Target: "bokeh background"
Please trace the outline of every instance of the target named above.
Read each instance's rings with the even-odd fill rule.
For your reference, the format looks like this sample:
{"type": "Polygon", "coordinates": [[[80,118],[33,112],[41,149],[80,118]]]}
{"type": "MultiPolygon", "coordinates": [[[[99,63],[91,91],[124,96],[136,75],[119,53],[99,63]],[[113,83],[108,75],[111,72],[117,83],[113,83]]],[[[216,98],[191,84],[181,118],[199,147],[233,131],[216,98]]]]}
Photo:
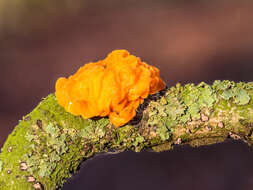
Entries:
{"type": "MultiPolygon", "coordinates": [[[[94,0],[10,0],[0,0],[0,148],[19,120],[33,109],[43,97],[54,91],[54,84],[58,77],[72,74],[85,63],[102,59],[110,52],[115,49],[126,49],[148,63],[158,67],[161,71],[161,75],[170,87],[178,82],[184,83],[204,81],[210,83],[216,79],[227,79],[237,81],[253,81],[253,2],[249,0],[189,0],[108,0],[104,1],[94,0]]],[[[147,151],[136,153],[130,151],[116,155],[100,155],[84,163],[76,176],[67,182],[63,190],[77,189],[94,190],[100,189],[121,190],[137,190],[141,189],[150,190],[179,190],[183,189],[192,190],[253,190],[253,153],[252,148],[240,142],[229,141],[225,143],[196,149],[188,147],[177,147],[172,151],[161,153],[155,153],[147,151]]]]}

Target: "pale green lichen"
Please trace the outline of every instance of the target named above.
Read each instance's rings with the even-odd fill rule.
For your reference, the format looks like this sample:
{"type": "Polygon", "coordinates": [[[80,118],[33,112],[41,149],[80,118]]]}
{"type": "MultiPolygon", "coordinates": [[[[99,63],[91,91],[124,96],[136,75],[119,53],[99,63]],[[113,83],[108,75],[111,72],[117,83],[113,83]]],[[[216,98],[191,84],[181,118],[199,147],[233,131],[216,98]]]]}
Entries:
{"type": "Polygon", "coordinates": [[[66,137],[66,136],[67,135],[63,134],[61,135],[57,138],[48,138],[47,141],[47,147],[48,147],[53,150],[55,150],[59,155],[63,154],[68,150],[68,146],[65,141],[66,137]]]}
{"type": "Polygon", "coordinates": [[[246,91],[247,90],[241,89],[240,89],[235,96],[235,103],[239,105],[245,105],[249,103],[250,99],[251,99],[249,95],[246,91]]]}
{"type": "Polygon", "coordinates": [[[233,99],[233,102],[238,105],[246,105],[250,102],[251,98],[247,91],[245,91],[253,88],[253,83],[245,83],[239,82],[241,83],[236,83],[229,81],[215,81],[213,85],[213,87],[217,89],[217,90],[221,90],[223,91],[221,95],[221,96],[224,100],[228,100],[233,99]]]}
{"type": "Polygon", "coordinates": [[[56,167],[57,162],[60,161],[60,156],[65,153],[69,148],[66,143],[66,135],[63,133],[62,135],[58,126],[51,123],[50,123],[45,127],[45,133],[44,131],[40,131],[39,135],[33,135],[28,132],[27,137],[31,136],[34,138],[30,138],[27,140],[32,141],[29,139],[36,139],[37,137],[37,143],[33,144],[31,144],[31,150],[28,154],[24,154],[23,159],[27,164],[29,168],[28,171],[29,171],[31,175],[36,175],[36,171],[38,173],[39,177],[45,177],[50,175],[56,167]]]}
{"type": "Polygon", "coordinates": [[[221,81],[219,80],[215,80],[212,86],[212,88],[218,91],[222,90],[223,91],[229,88],[230,88],[233,83],[234,82],[232,82],[228,80],[221,81]]]}
{"type": "Polygon", "coordinates": [[[188,110],[186,111],[188,111],[190,116],[191,116],[192,119],[200,119],[200,107],[198,103],[193,103],[190,105],[188,105],[188,110]]]}
{"type": "Polygon", "coordinates": [[[204,107],[211,108],[217,99],[216,95],[213,90],[210,86],[204,83],[199,85],[199,86],[203,88],[199,88],[200,90],[200,94],[198,104],[199,102],[200,108],[200,109],[204,107]]]}
{"type": "Polygon", "coordinates": [[[212,88],[208,85],[203,82],[196,86],[192,84],[185,85],[185,86],[181,88],[182,94],[182,99],[183,103],[187,106],[186,112],[182,119],[183,119],[184,122],[186,122],[192,119],[200,119],[200,113],[203,108],[211,108],[213,105],[217,100],[216,94],[214,92],[212,88]]]}
{"type": "Polygon", "coordinates": [[[157,129],[156,131],[157,133],[160,137],[162,141],[168,140],[170,138],[170,134],[169,129],[165,126],[167,125],[160,125],[157,129]]]}
{"type": "MultiPolygon", "coordinates": [[[[148,123],[151,126],[156,126],[157,130],[156,128],[157,135],[158,134],[162,140],[166,140],[169,139],[170,135],[170,131],[169,127],[173,126],[169,123],[172,120],[167,119],[168,115],[166,112],[165,106],[163,106],[160,104],[156,102],[151,102],[150,105],[151,109],[150,107],[148,123]],[[161,114],[156,114],[159,113],[161,114]]],[[[165,103],[164,99],[163,101],[162,99],[163,103],[165,103]]]]}
{"type": "Polygon", "coordinates": [[[230,89],[228,90],[223,91],[222,95],[221,96],[223,99],[228,100],[234,96],[234,94],[232,90],[230,89]]]}
{"type": "Polygon", "coordinates": [[[92,139],[94,137],[94,133],[95,131],[93,126],[91,125],[87,125],[85,128],[81,129],[80,134],[81,137],[88,139],[92,139]]]}
{"type": "Polygon", "coordinates": [[[26,136],[25,137],[26,140],[30,142],[35,138],[35,136],[31,134],[29,133],[31,132],[27,132],[26,136]]]}
{"type": "Polygon", "coordinates": [[[51,163],[46,160],[41,160],[39,166],[38,165],[39,169],[38,174],[40,177],[44,177],[49,176],[56,167],[56,163],[55,162],[51,163]]]}
{"type": "Polygon", "coordinates": [[[79,136],[87,140],[89,140],[96,141],[105,136],[106,131],[106,127],[109,123],[108,119],[105,119],[103,118],[95,122],[91,122],[82,129],[81,128],[79,136]]]}
{"type": "Polygon", "coordinates": [[[60,135],[60,131],[58,127],[53,125],[51,122],[50,125],[49,123],[45,129],[48,134],[51,135],[52,138],[55,138],[59,136],[60,135]]]}
{"type": "Polygon", "coordinates": [[[145,141],[144,137],[142,137],[142,136],[138,134],[138,135],[135,140],[133,144],[136,148],[137,146],[145,141]]]}
{"type": "Polygon", "coordinates": [[[186,106],[179,101],[177,97],[173,96],[166,96],[167,100],[168,100],[168,104],[165,106],[166,112],[168,115],[172,120],[176,120],[183,115],[184,115],[186,108],[186,106]]]}

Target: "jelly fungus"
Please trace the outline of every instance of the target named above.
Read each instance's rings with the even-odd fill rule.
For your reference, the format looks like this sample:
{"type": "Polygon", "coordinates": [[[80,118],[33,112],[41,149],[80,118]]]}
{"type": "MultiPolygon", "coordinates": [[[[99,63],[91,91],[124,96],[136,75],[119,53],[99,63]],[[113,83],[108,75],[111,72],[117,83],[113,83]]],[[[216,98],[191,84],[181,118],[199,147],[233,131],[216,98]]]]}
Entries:
{"type": "Polygon", "coordinates": [[[71,113],[74,115],[81,115],[84,119],[100,116],[100,117],[109,116],[110,122],[117,127],[124,125],[136,115],[136,110],[139,105],[143,103],[144,99],[148,97],[149,94],[154,94],[166,87],[165,82],[160,77],[160,71],[155,67],[147,64],[134,55],[130,55],[128,51],[124,50],[114,50],[103,60],[86,64],[82,67],[73,75],[68,78],[59,78],[56,83],[56,97],[60,105],[64,107],[66,111],[71,113]]]}

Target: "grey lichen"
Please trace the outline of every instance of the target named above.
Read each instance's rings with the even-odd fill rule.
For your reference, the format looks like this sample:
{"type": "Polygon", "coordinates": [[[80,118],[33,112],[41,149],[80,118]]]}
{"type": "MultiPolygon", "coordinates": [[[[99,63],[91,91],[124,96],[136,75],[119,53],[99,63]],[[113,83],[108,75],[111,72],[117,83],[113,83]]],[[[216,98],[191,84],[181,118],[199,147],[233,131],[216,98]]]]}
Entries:
{"type": "Polygon", "coordinates": [[[182,85],[178,84],[155,95],[150,96],[144,103],[147,106],[141,106],[140,113],[141,117],[137,123],[133,124],[129,123],[119,128],[115,128],[109,121],[108,118],[102,118],[84,119],[79,116],[74,116],[66,112],[57,102],[55,97],[52,93],[40,103],[31,113],[24,117],[8,138],[3,148],[0,157],[0,190],[19,189],[31,190],[36,189],[53,190],[62,187],[66,179],[70,177],[77,169],[81,162],[93,156],[97,153],[111,151],[121,152],[125,150],[132,150],[138,152],[146,148],[151,148],[157,152],[172,149],[174,145],[189,144],[195,147],[217,143],[224,141],[228,137],[243,140],[249,144],[253,144],[253,83],[237,83],[229,81],[215,81],[212,86],[204,83],[197,85],[192,84],[182,85]]]}

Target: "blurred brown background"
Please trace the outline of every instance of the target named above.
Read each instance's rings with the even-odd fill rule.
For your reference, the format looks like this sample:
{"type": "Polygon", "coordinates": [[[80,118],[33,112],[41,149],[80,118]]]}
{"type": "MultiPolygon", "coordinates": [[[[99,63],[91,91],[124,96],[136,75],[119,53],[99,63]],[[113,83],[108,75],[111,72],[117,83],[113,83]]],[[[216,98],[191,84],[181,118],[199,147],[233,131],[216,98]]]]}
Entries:
{"type": "MultiPolygon", "coordinates": [[[[238,81],[253,81],[253,2],[249,0],[234,1],[230,0],[191,0],[126,0],[122,1],[112,0],[101,1],[83,0],[39,0],[35,1],[27,0],[1,0],[0,5],[0,133],[0,147],[23,115],[31,111],[43,97],[54,91],[54,84],[58,77],[70,75],[86,62],[102,59],[110,52],[115,49],[126,49],[150,64],[157,66],[161,71],[162,78],[170,85],[174,85],[178,82],[184,83],[204,81],[210,83],[216,79],[226,79],[238,81]]],[[[153,189],[223,190],[253,190],[253,152],[251,147],[239,142],[227,142],[227,143],[194,149],[189,147],[178,147],[171,151],[159,154],[145,151],[141,153],[128,152],[117,155],[98,156],[82,165],[80,172],[65,185],[64,190],[77,189],[95,190],[99,189],[122,190],[153,189]]]]}

